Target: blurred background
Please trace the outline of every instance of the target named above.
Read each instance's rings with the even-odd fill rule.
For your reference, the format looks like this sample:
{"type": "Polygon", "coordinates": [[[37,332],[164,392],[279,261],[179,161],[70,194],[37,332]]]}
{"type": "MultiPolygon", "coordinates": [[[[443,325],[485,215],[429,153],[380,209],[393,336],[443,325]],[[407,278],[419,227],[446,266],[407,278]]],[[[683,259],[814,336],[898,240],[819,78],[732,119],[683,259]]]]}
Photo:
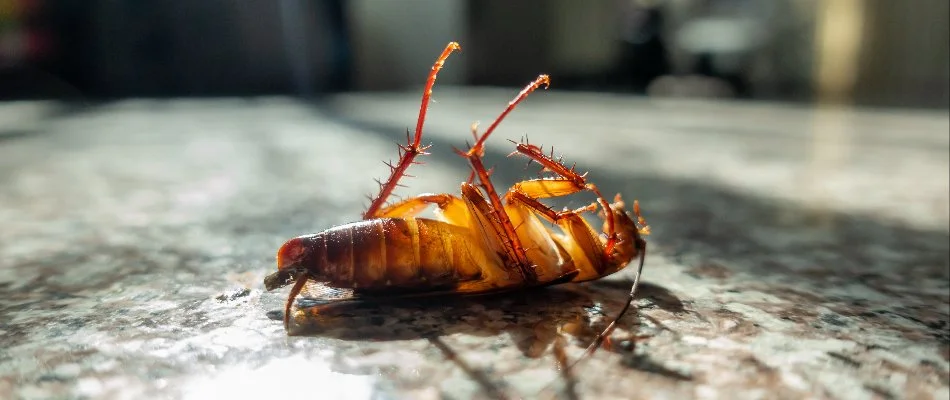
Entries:
{"type": "Polygon", "coordinates": [[[867,106],[941,109],[950,106],[949,2],[945,0],[595,0],[521,0],[351,0],[210,0],[122,1],[110,0],[0,0],[0,99],[97,99],[138,97],[241,96],[287,94],[306,97],[341,91],[390,91],[420,87],[430,64],[449,39],[461,42],[465,54],[440,74],[440,84],[520,86],[541,72],[555,75],[558,89],[636,93],[657,96],[736,98],[792,102],[843,102],[867,106]]]}

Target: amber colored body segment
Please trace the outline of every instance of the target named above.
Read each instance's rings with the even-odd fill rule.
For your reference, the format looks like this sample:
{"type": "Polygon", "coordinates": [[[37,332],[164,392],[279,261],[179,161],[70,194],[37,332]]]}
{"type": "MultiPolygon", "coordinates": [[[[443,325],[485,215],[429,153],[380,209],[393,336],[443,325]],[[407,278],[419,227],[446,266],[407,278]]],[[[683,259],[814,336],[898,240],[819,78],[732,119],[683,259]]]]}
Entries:
{"type": "Polygon", "coordinates": [[[478,246],[470,246],[476,240],[467,229],[436,220],[411,218],[386,218],[361,221],[335,227],[316,234],[301,236],[286,242],[285,249],[302,248],[305,256],[297,261],[298,265],[306,266],[313,279],[319,280],[332,287],[360,289],[366,291],[383,291],[395,288],[404,289],[414,289],[455,287],[461,282],[479,279],[481,270],[478,266],[495,262],[478,246]]]}

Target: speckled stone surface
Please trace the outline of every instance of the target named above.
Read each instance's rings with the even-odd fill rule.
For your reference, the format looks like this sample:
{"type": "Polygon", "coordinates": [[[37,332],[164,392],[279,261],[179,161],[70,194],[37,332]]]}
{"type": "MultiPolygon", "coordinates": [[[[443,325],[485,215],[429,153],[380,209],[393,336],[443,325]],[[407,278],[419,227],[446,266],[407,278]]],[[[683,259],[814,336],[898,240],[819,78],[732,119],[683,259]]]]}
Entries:
{"type": "MultiPolygon", "coordinates": [[[[307,104],[281,98],[248,100],[130,101],[74,107],[37,103],[0,105],[0,337],[0,398],[134,399],[151,398],[479,399],[484,398],[703,399],[946,399],[950,394],[950,273],[948,116],[944,113],[822,110],[758,104],[663,101],[557,92],[556,78],[551,90],[536,93],[507,119],[487,147],[499,187],[538,174],[521,161],[503,158],[522,134],[576,162],[604,192],[639,199],[653,231],[638,307],[621,321],[610,346],[565,376],[557,369],[556,348],[574,359],[623,304],[632,269],[594,283],[485,298],[356,305],[308,322],[305,336],[288,337],[279,319],[287,290],[263,292],[262,277],[273,271],[275,250],[285,239],[357,219],[395,147],[415,120],[419,93],[341,96],[307,104]]],[[[437,87],[424,141],[435,145],[400,195],[429,191],[455,192],[469,172],[450,146],[464,146],[471,121],[490,122],[516,91],[437,87]]],[[[591,201],[582,195],[562,204],[577,207],[591,201]]]]}

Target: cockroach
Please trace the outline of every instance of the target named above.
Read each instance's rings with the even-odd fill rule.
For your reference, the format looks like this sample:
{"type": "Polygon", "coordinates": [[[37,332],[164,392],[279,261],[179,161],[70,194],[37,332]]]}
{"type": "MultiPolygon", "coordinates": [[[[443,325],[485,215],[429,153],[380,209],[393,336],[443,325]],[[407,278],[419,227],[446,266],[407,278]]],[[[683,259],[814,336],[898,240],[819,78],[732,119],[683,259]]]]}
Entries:
{"type": "Polygon", "coordinates": [[[434,63],[427,79],[414,135],[400,148],[400,156],[396,165],[390,164],[391,173],[359,221],[290,239],[279,248],[276,258],[277,271],[264,278],[267,291],[293,284],[285,305],[284,326],[290,332],[291,305],[309,280],[331,288],[348,289],[353,294],[346,299],[374,299],[416,296],[485,294],[566,283],[596,280],[620,271],[637,257],[639,264],[627,301],[617,316],[586,350],[585,355],[592,353],[609,334],[634,300],[646,253],[646,242],[643,237],[650,233],[636,200],[630,213],[618,193],[611,204],[587,178],[528,142],[517,143],[511,155],[523,155],[556,176],[523,181],[513,185],[502,198],[495,189],[482,160],[486,140],[504,118],[535,89],[551,84],[548,75],[541,75],[521,90],[483,134],[477,134],[477,123],[471,126],[474,142],[467,151],[456,150],[471,166],[470,178],[461,184],[461,195],[441,194],[424,194],[387,205],[388,198],[417,156],[427,154],[428,146],[421,146],[422,131],[428,104],[437,75],[452,52],[461,49],[457,43],[451,41],[434,63]],[[538,200],[583,192],[592,192],[598,199],[588,206],[573,210],[555,211],[538,200]],[[602,233],[595,231],[581,215],[599,209],[604,220],[602,233]],[[435,206],[436,219],[415,217],[429,206],[435,206]],[[543,219],[559,227],[560,233],[543,224],[543,219]]]}

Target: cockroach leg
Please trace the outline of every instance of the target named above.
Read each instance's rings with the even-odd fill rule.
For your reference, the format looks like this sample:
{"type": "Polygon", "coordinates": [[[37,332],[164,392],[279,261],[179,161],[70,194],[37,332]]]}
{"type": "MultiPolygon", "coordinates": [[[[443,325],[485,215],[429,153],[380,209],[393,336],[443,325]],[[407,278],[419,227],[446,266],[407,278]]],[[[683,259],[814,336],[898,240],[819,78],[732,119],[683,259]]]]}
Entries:
{"type": "Polygon", "coordinates": [[[522,101],[532,92],[543,84],[547,88],[550,83],[549,76],[542,74],[534,81],[528,85],[510,102],[506,108],[480,137],[476,134],[478,138],[475,143],[469,151],[477,153],[481,156],[483,153],[483,146],[488,137],[506,116],[522,101]]]}
{"type": "Polygon", "coordinates": [[[519,188],[531,197],[538,198],[557,196],[562,195],[549,190],[554,186],[559,186],[560,191],[567,190],[563,184],[570,184],[574,186],[574,192],[588,190],[594,193],[605,214],[607,241],[604,252],[604,259],[609,258],[613,251],[617,239],[613,218],[609,217],[611,213],[611,207],[599,190],[594,184],[586,182],[585,174],[578,174],[573,167],[569,168],[560,162],[543,153],[539,147],[526,143],[519,143],[516,147],[516,152],[522,154],[539,163],[546,169],[562,177],[564,180],[535,180],[523,182],[519,188]]]}
{"type": "Polygon", "coordinates": [[[380,191],[363,215],[363,219],[369,219],[378,217],[378,213],[394,190],[398,185],[399,179],[403,177],[409,166],[413,164],[416,156],[424,153],[428,146],[421,146],[422,130],[433,87],[438,73],[444,65],[445,61],[453,51],[462,50],[457,42],[450,42],[432,67],[423,92],[421,104],[416,126],[414,137],[409,141],[407,130],[407,145],[399,145],[400,151],[400,158],[396,165],[390,165],[391,173],[386,182],[380,186],[380,191]]]}
{"type": "Polygon", "coordinates": [[[432,205],[436,206],[435,214],[441,220],[459,226],[469,228],[471,227],[471,215],[467,203],[458,197],[447,194],[424,194],[419,196],[406,199],[397,203],[392,204],[379,210],[377,218],[403,218],[414,217],[420,213],[427,207],[432,205]]]}
{"type": "Polygon", "coordinates": [[[376,218],[411,217],[417,215],[427,207],[435,205],[441,209],[447,207],[453,200],[457,201],[457,198],[448,194],[424,194],[394,203],[380,209],[376,213],[376,218]]]}
{"type": "Polygon", "coordinates": [[[512,247],[511,241],[505,240],[505,228],[502,222],[495,217],[495,211],[474,184],[462,183],[461,188],[462,196],[468,208],[471,227],[479,230],[482,238],[486,241],[485,245],[492,249],[497,249],[496,254],[504,258],[501,263],[507,271],[501,272],[493,272],[484,265],[482,270],[490,276],[482,276],[483,281],[472,283],[463,283],[465,290],[469,290],[477,286],[482,287],[494,286],[501,287],[510,286],[516,282],[521,283],[527,282],[525,276],[522,272],[515,277],[509,276],[508,271],[523,271],[522,266],[527,264],[518,264],[517,258],[518,250],[524,255],[525,249],[512,247]]]}
{"type": "MultiPolygon", "coordinates": [[[[635,215],[637,218],[637,222],[639,226],[638,229],[640,235],[650,235],[650,228],[641,213],[639,202],[635,199],[633,208],[635,215]]],[[[619,194],[615,197],[620,201],[620,196],[619,194]]]]}
{"type": "Polygon", "coordinates": [[[573,210],[562,211],[558,212],[541,203],[537,200],[519,191],[511,191],[506,195],[506,199],[509,204],[515,203],[519,203],[531,209],[542,216],[551,223],[558,223],[565,219],[571,218],[585,212],[592,211],[598,207],[596,203],[573,210]]]}
{"type": "MultiPolygon", "coordinates": [[[[537,200],[517,191],[510,191],[505,197],[511,207],[525,207],[549,222],[558,225],[565,234],[562,244],[567,248],[567,242],[572,243],[571,247],[579,248],[586,254],[594,255],[603,253],[602,243],[591,226],[580,216],[581,212],[593,210],[590,205],[577,210],[555,211],[551,209],[537,200]]],[[[609,264],[602,258],[592,257],[588,263],[578,263],[575,259],[575,268],[579,268],[579,276],[573,280],[576,282],[599,278],[605,274],[609,264]]]]}
{"type": "Polygon", "coordinates": [[[289,331],[289,324],[291,317],[291,312],[292,306],[297,297],[304,287],[308,280],[308,276],[304,273],[300,274],[296,277],[296,281],[289,294],[285,305],[284,324],[284,328],[289,331]]]}
{"type": "Polygon", "coordinates": [[[525,281],[530,284],[537,282],[537,274],[530,262],[518,236],[490,179],[488,171],[484,166],[481,158],[484,154],[484,144],[487,139],[504,118],[511,111],[532,92],[543,84],[546,88],[550,81],[548,75],[540,75],[537,79],[528,85],[510,102],[506,108],[493,122],[483,134],[478,135],[476,124],[472,126],[473,135],[477,138],[474,145],[466,152],[456,151],[460,155],[467,158],[473,170],[473,175],[478,177],[482,187],[485,191],[493,210],[493,214],[500,224],[503,231],[502,236],[512,250],[512,255],[525,281]]]}
{"type": "Polygon", "coordinates": [[[487,176],[487,172],[482,163],[480,155],[474,153],[470,153],[466,155],[469,160],[474,172],[479,178],[482,187],[486,193],[490,206],[488,210],[489,214],[493,216],[492,220],[499,221],[496,227],[502,230],[496,234],[508,243],[505,247],[510,249],[510,255],[514,260],[525,282],[532,283],[537,282],[537,275],[527,256],[526,252],[516,232],[508,214],[504,211],[504,207],[499,198],[496,191],[487,176]]]}

